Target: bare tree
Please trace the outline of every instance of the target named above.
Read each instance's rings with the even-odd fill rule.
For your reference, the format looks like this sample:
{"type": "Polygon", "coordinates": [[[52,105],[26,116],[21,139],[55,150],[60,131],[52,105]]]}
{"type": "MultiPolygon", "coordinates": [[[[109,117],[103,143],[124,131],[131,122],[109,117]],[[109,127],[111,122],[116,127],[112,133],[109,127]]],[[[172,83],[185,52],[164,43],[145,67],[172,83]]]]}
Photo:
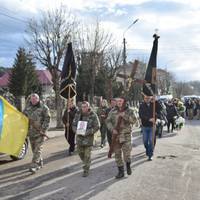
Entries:
{"type": "Polygon", "coordinates": [[[100,22],[97,20],[95,24],[86,25],[82,25],[82,26],[78,33],[78,41],[79,49],[83,51],[92,52],[96,53],[97,52],[105,52],[106,49],[110,46],[113,41],[112,39],[113,35],[105,31],[106,30],[102,27],[101,26],[100,22]]]}
{"type": "Polygon", "coordinates": [[[162,69],[157,69],[157,82],[158,90],[160,95],[165,95],[171,93],[172,86],[174,79],[172,74],[166,70],[162,69]]]}
{"type": "MultiPolygon", "coordinates": [[[[91,75],[91,80],[90,87],[91,85],[90,92],[90,101],[93,101],[94,93],[95,78],[97,73],[99,70],[103,65],[103,61],[104,55],[106,52],[108,48],[112,43],[112,34],[109,33],[104,30],[101,26],[99,21],[97,20],[95,25],[91,24],[90,26],[88,25],[83,25],[81,29],[78,34],[78,42],[79,56],[81,60],[81,63],[84,63],[89,69],[90,67],[91,75]]],[[[81,67],[81,66],[82,65],[78,66],[81,67]]]]}
{"type": "Polygon", "coordinates": [[[184,89],[186,84],[183,82],[180,82],[176,83],[174,88],[176,96],[176,97],[180,98],[183,94],[184,89]]]}
{"type": "Polygon", "coordinates": [[[119,70],[123,63],[122,53],[123,52],[116,47],[115,46],[111,46],[109,49],[108,53],[105,56],[105,65],[107,73],[107,79],[108,91],[108,95],[107,95],[110,100],[113,96],[113,88],[112,84],[116,81],[116,77],[119,70]]]}
{"type": "Polygon", "coordinates": [[[52,76],[53,88],[55,92],[55,102],[57,113],[57,128],[62,126],[61,116],[62,118],[62,102],[61,98],[59,94],[59,81],[60,75],[59,68],[62,63],[62,60],[64,52],[67,48],[67,43],[72,39],[74,27],[77,22],[70,12],[69,12],[64,8],[60,6],[60,8],[54,10],[41,13],[41,19],[33,19],[29,22],[27,30],[28,36],[27,41],[33,51],[35,58],[45,67],[49,70],[52,76]]]}
{"type": "Polygon", "coordinates": [[[189,82],[185,82],[179,81],[181,82],[177,82],[174,84],[174,88],[176,97],[180,98],[185,95],[193,95],[194,91],[193,89],[194,89],[190,84],[189,82]]]}

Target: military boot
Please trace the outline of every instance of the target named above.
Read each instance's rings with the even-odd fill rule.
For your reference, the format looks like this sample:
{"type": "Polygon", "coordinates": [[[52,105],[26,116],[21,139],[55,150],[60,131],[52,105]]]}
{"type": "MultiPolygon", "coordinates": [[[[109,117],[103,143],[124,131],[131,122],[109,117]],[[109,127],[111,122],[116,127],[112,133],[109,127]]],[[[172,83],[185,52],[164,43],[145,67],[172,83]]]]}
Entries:
{"type": "Polygon", "coordinates": [[[130,175],[132,174],[131,166],[130,165],[131,163],[130,162],[126,162],[127,174],[130,175]]]}
{"type": "Polygon", "coordinates": [[[124,166],[120,166],[119,168],[118,166],[118,174],[114,177],[117,179],[124,177],[124,166]]]}
{"type": "Polygon", "coordinates": [[[44,164],[43,165],[43,161],[42,158],[38,164],[38,169],[42,168],[44,164]]]}
{"type": "Polygon", "coordinates": [[[29,171],[33,173],[36,173],[37,169],[36,167],[32,167],[28,169],[30,170],[29,171]]]}
{"type": "Polygon", "coordinates": [[[32,163],[32,165],[29,169],[30,172],[35,173],[36,173],[36,172],[38,169],[38,165],[34,163],[33,165],[32,163]]]}
{"type": "Polygon", "coordinates": [[[89,175],[89,171],[83,171],[82,177],[87,177],[89,175]]]}

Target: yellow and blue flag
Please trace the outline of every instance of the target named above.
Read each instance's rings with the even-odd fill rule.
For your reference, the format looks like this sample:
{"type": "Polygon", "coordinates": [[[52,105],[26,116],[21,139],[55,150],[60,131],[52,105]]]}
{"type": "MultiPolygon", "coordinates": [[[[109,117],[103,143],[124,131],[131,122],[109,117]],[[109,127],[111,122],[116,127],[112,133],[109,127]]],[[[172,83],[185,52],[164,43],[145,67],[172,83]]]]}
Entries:
{"type": "Polygon", "coordinates": [[[28,132],[28,119],[25,115],[20,112],[7,101],[2,97],[0,95],[0,152],[15,156],[18,156],[21,150],[28,132]]]}

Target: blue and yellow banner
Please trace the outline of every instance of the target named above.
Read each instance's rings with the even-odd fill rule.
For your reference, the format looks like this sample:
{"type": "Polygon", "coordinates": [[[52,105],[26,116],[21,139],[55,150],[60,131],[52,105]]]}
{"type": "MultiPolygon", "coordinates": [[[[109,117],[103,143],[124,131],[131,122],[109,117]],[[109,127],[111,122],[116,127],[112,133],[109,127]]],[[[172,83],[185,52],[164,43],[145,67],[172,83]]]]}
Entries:
{"type": "Polygon", "coordinates": [[[0,95],[0,153],[5,153],[9,155],[18,156],[21,150],[28,132],[28,119],[25,115],[20,112],[7,101],[2,97],[0,95]]]}

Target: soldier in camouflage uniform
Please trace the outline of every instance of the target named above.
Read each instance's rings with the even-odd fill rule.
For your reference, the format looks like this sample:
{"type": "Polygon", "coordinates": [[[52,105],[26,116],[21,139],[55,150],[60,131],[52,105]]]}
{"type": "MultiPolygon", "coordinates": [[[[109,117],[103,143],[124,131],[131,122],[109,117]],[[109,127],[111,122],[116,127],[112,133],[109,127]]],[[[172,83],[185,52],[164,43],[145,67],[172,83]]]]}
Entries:
{"type": "Polygon", "coordinates": [[[91,152],[93,144],[94,138],[94,134],[98,131],[100,127],[100,123],[98,117],[95,112],[90,109],[90,106],[88,102],[84,101],[81,106],[81,110],[80,111],[76,113],[75,118],[74,118],[72,127],[75,133],[77,133],[77,126],[79,121],[85,121],[87,122],[87,126],[86,130],[85,135],[76,135],[77,149],[79,156],[83,163],[83,177],[89,176],[88,175],[91,162],[91,152]]]}
{"type": "Polygon", "coordinates": [[[108,113],[107,111],[108,111],[107,101],[104,99],[103,99],[100,106],[97,111],[97,115],[98,115],[100,121],[100,125],[101,141],[101,147],[102,149],[105,145],[106,141],[107,129],[105,121],[107,117],[108,113]]]}
{"type": "Polygon", "coordinates": [[[15,98],[13,94],[9,92],[10,91],[6,88],[0,88],[0,95],[4,97],[11,105],[15,106],[15,98]]]}
{"type": "Polygon", "coordinates": [[[130,166],[131,162],[131,151],[132,147],[131,142],[131,133],[132,125],[137,122],[136,116],[133,110],[130,109],[126,103],[126,102],[125,98],[121,97],[116,99],[117,101],[117,106],[111,111],[110,112],[106,121],[107,122],[107,126],[110,131],[112,131],[112,134],[116,136],[115,141],[111,142],[114,144],[115,160],[118,167],[118,173],[115,178],[120,178],[124,177],[124,162],[126,163],[127,175],[131,175],[132,171],[130,166]],[[123,160],[122,157],[122,152],[123,154],[123,160]]]}
{"type": "Polygon", "coordinates": [[[42,150],[42,146],[44,142],[45,137],[45,133],[47,130],[49,126],[50,120],[50,115],[49,108],[41,102],[39,96],[35,93],[30,95],[30,99],[27,103],[24,113],[29,119],[30,124],[29,125],[29,132],[28,134],[33,154],[32,162],[31,166],[29,170],[32,172],[35,172],[43,166],[43,162],[41,154],[42,150]]]}

